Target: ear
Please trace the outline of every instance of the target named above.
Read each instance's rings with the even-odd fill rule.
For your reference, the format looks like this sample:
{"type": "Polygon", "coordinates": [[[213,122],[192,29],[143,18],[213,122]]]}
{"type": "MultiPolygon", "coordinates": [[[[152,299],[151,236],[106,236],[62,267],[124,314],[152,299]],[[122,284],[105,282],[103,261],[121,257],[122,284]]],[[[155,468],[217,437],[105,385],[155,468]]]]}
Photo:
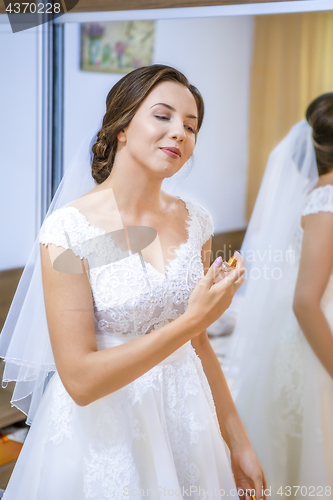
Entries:
{"type": "Polygon", "coordinates": [[[121,142],[126,143],[127,139],[126,134],[126,129],[123,128],[117,135],[117,139],[121,142]]]}

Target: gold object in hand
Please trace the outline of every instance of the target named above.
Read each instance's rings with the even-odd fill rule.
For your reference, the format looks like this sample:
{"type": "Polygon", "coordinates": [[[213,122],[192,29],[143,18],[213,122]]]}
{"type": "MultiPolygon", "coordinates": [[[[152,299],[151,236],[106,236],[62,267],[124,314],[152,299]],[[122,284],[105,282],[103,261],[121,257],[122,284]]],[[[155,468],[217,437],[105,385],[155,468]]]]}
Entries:
{"type": "Polygon", "coordinates": [[[235,255],[235,253],[226,263],[225,260],[222,264],[223,271],[224,270],[225,270],[229,271],[236,268],[237,261],[235,255]]]}

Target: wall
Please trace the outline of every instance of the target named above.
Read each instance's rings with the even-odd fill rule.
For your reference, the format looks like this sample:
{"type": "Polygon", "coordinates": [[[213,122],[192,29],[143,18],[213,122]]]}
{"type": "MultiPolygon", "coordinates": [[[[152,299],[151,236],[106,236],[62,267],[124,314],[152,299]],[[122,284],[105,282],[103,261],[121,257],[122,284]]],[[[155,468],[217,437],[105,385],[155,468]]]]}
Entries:
{"type": "Polygon", "coordinates": [[[252,16],[228,17],[164,21],[158,25],[155,59],[162,63],[174,65],[182,70],[188,78],[202,93],[205,104],[205,115],[194,154],[194,165],[186,177],[182,172],[167,183],[181,195],[186,195],[200,203],[210,211],[213,217],[216,232],[244,228],[246,224],[244,214],[245,208],[249,90],[249,81],[252,47],[253,25],[254,20],[252,16]]]}
{"type": "Polygon", "coordinates": [[[37,42],[35,29],[13,34],[8,23],[0,24],[0,107],[1,111],[0,130],[0,168],[1,172],[0,193],[0,232],[1,236],[0,253],[0,270],[24,266],[31,250],[35,239],[36,207],[36,130],[37,126],[36,101],[37,72],[36,67],[37,42]]]}
{"type": "MultiPolygon", "coordinates": [[[[185,165],[181,172],[163,183],[164,189],[182,196],[187,196],[200,203],[212,213],[216,232],[231,230],[245,227],[245,197],[247,154],[249,79],[252,49],[253,27],[253,16],[237,16],[194,19],[160,20],[156,21],[156,36],[153,62],[172,65],[182,71],[194,85],[198,87],[205,101],[205,116],[194,154],[194,165],[190,169],[185,165]]],[[[65,56],[66,60],[65,101],[65,165],[67,165],[82,139],[88,140],[87,132],[93,123],[97,126],[105,111],[105,98],[112,85],[124,75],[84,72],[79,70],[79,24],[67,24],[65,33],[66,47],[65,56]]]]}

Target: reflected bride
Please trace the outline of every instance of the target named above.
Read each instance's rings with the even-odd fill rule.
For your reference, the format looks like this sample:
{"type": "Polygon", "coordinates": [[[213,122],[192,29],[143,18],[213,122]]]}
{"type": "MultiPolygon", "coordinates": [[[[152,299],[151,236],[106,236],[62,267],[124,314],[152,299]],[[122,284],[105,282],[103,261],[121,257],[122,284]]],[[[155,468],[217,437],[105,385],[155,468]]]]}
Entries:
{"type": "Polygon", "coordinates": [[[234,308],[234,316],[238,316],[229,354],[228,378],[237,407],[265,473],[274,498],[301,498],[315,496],[333,497],[333,273],[333,92],[318,97],[308,107],[305,120],[295,125],[284,139],[271,154],[241,252],[245,259],[251,253],[262,257],[246,261],[248,279],[240,290],[234,308]],[[275,259],[278,254],[283,258],[275,259]]]}

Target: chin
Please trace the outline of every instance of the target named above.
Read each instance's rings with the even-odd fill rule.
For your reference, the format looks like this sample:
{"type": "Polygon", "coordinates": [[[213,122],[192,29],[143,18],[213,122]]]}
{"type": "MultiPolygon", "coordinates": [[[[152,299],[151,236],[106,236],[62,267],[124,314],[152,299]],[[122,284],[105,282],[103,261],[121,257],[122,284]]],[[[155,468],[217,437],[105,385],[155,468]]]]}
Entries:
{"type": "Polygon", "coordinates": [[[169,178],[176,174],[176,173],[180,171],[184,164],[183,162],[179,167],[179,163],[177,166],[176,164],[171,162],[166,161],[164,162],[157,162],[153,165],[151,165],[147,164],[146,167],[153,176],[157,176],[159,178],[169,178]]]}
{"type": "Polygon", "coordinates": [[[180,169],[165,168],[164,170],[160,172],[161,176],[161,177],[165,178],[169,178],[176,174],[180,169]]]}
{"type": "Polygon", "coordinates": [[[165,163],[163,166],[159,167],[158,172],[165,178],[169,178],[171,177],[180,171],[183,166],[183,163],[181,166],[177,165],[179,166],[169,164],[165,165],[165,163]]]}

